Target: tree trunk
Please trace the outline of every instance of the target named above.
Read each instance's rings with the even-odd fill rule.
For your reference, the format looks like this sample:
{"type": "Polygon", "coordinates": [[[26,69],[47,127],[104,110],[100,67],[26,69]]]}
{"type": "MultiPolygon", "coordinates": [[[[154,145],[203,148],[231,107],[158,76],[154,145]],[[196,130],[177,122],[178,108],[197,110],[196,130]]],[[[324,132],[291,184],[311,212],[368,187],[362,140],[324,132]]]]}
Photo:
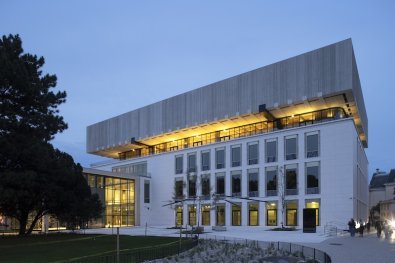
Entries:
{"type": "Polygon", "coordinates": [[[20,218],[17,218],[19,222],[19,234],[20,236],[25,235],[27,222],[28,216],[28,214],[22,214],[20,218]]]}
{"type": "Polygon", "coordinates": [[[30,235],[32,232],[35,226],[39,219],[43,216],[43,212],[41,211],[38,212],[40,213],[37,213],[28,230],[26,233],[26,235],[30,235]]]}

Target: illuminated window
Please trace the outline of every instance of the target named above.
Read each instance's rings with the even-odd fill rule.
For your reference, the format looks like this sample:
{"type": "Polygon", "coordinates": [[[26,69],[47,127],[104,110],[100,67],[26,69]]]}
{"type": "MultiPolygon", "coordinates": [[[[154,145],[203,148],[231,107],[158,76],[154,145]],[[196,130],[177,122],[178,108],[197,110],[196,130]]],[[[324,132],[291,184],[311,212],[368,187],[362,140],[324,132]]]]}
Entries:
{"type": "Polygon", "coordinates": [[[210,205],[204,204],[202,204],[201,211],[201,215],[202,213],[201,218],[202,216],[201,224],[204,225],[210,225],[210,205]]]}
{"type": "Polygon", "coordinates": [[[320,200],[318,199],[313,199],[311,200],[306,200],[306,208],[311,208],[316,209],[316,225],[319,226],[320,224],[320,212],[319,214],[320,208],[320,200]]]}
{"type": "Polygon", "coordinates": [[[183,210],[182,206],[177,206],[176,209],[176,226],[182,226],[183,224],[183,210]]]}
{"type": "Polygon", "coordinates": [[[248,204],[249,218],[249,226],[257,226],[260,224],[258,223],[259,217],[259,205],[260,204],[251,202],[248,204]]]}
{"type": "Polygon", "coordinates": [[[241,226],[241,204],[232,204],[232,225],[235,226],[241,226]]]}
{"type": "Polygon", "coordinates": [[[295,200],[291,201],[286,201],[286,225],[289,226],[297,226],[297,214],[298,216],[297,201],[295,200]]]}
{"type": "Polygon", "coordinates": [[[221,226],[225,225],[225,205],[221,204],[218,204],[216,207],[216,225],[221,226]]]}
{"type": "Polygon", "coordinates": [[[189,205],[191,206],[188,206],[189,217],[188,220],[188,224],[192,226],[196,225],[196,207],[193,205],[189,205]]]}
{"type": "Polygon", "coordinates": [[[270,202],[266,204],[267,218],[266,216],[267,220],[266,225],[269,226],[277,226],[277,203],[275,202],[270,202]]]}

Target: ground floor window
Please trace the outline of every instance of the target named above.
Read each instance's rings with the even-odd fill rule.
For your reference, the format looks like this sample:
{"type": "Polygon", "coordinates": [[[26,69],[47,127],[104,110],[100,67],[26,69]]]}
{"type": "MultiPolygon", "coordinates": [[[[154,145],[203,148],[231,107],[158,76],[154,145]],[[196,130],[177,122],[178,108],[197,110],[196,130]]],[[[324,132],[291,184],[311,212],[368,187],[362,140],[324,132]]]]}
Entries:
{"type": "Polygon", "coordinates": [[[176,206],[176,226],[182,226],[183,224],[183,210],[182,206],[178,206],[177,208],[176,206]]]}
{"type": "Polygon", "coordinates": [[[210,205],[205,205],[203,204],[201,208],[201,219],[202,225],[210,225],[210,205]]]}
{"type": "Polygon", "coordinates": [[[131,226],[135,225],[135,202],[134,198],[135,188],[135,184],[134,180],[121,179],[117,178],[105,177],[105,225],[113,227],[114,226],[131,226]]]}
{"type": "Polygon", "coordinates": [[[319,226],[320,224],[320,219],[319,215],[320,207],[320,201],[319,199],[315,199],[313,200],[306,200],[306,208],[314,208],[316,211],[316,226],[319,226]]]}
{"type": "Polygon", "coordinates": [[[270,202],[266,204],[267,214],[267,226],[277,226],[277,203],[275,202],[270,202]]]}
{"type": "Polygon", "coordinates": [[[248,214],[249,225],[251,226],[255,226],[259,225],[258,221],[259,217],[259,204],[257,203],[249,203],[248,206],[249,216],[248,214]]]}
{"type": "Polygon", "coordinates": [[[196,225],[196,207],[193,205],[189,206],[188,207],[189,217],[188,224],[192,226],[195,225],[196,225]]]}
{"type": "Polygon", "coordinates": [[[240,226],[241,224],[241,204],[232,204],[232,225],[235,226],[240,226]]]}
{"type": "Polygon", "coordinates": [[[216,210],[216,225],[221,226],[225,225],[225,205],[217,205],[216,210]]]}
{"type": "Polygon", "coordinates": [[[286,204],[286,225],[289,226],[296,226],[297,224],[297,214],[298,216],[297,209],[297,201],[287,201],[286,204]]]}

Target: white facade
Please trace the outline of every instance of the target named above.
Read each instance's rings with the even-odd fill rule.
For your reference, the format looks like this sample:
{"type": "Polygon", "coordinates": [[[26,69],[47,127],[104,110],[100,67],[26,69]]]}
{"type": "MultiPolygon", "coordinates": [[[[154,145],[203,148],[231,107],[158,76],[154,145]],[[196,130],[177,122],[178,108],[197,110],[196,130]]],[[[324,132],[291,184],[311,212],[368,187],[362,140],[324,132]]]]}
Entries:
{"type": "MultiPolygon", "coordinates": [[[[92,168],[109,171],[118,166],[142,162],[147,162],[147,171],[150,176],[150,203],[144,203],[143,191],[140,191],[140,204],[136,204],[136,220],[139,224],[175,226],[175,213],[174,206],[163,206],[172,202],[175,189],[175,180],[181,178],[187,183],[187,155],[195,152],[197,168],[196,175],[198,179],[203,174],[209,174],[210,178],[211,194],[215,193],[216,185],[216,173],[225,172],[225,196],[231,196],[231,171],[241,171],[241,197],[248,197],[248,169],[259,169],[259,196],[253,199],[269,202],[277,202],[277,226],[281,226],[281,201],[279,196],[267,196],[265,171],[267,167],[283,167],[287,165],[297,165],[297,195],[287,195],[285,200],[294,200],[297,204],[297,227],[303,227],[303,210],[306,206],[306,201],[312,200],[319,202],[319,225],[324,227],[327,223],[340,225],[345,224],[351,218],[366,220],[368,215],[368,162],[352,118],[347,118],[312,125],[275,131],[267,133],[175,151],[120,161],[115,160],[109,164],[93,166],[92,168]],[[319,162],[319,194],[306,194],[306,163],[319,162]],[[307,158],[305,136],[312,132],[319,132],[319,152],[318,157],[307,158]],[[284,160],[284,139],[289,136],[297,136],[297,158],[293,160],[284,160]],[[265,163],[266,140],[277,139],[277,162],[265,163]],[[253,142],[258,142],[259,155],[258,164],[247,165],[247,144],[253,142]],[[231,167],[231,147],[235,145],[241,145],[241,165],[237,167],[231,167]],[[221,169],[215,169],[215,149],[225,147],[225,167],[221,169]],[[201,172],[201,152],[210,150],[210,170],[201,172]],[[175,173],[175,157],[183,155],[183,171],[180,175],[175,173]]],[[[216,204],[225,204],[225,225],[232,225],[232,203],[241,204],[241,225],[248,225],[248,203],[253,201],[234,198],[225,198],[231,202],[220,200],[216,204]]],[[[259,226],[267,226],[266,202],[259,202],[259,226]]],[[[188,224],[188,206],[198,203],[193,201],[184,201],[183,206],[183,225],[188,224]]],[[[210,209],[210,225],[216,225],[216,210],[210,209]]],[[[205,200],[201,204],[213,205],[213,200],[205,200]]],[[[201,196],[201,190],[198,183],[196,196],[201,196]]],[[[183,189],[184,195],[188,198],[188,186],[183,189]]],[[[139,188],[143,189],[142,181],[139,188]]]]}

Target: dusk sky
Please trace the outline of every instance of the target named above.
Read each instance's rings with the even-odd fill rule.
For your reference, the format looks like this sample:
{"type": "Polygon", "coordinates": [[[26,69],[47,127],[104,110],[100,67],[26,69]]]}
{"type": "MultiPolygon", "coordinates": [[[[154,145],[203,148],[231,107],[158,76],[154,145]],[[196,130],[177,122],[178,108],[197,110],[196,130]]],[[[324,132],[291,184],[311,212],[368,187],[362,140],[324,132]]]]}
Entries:
{"type": "Polygon", "coordinates": [[[58,89],[67,91],[67,102],[60,107],[60,113],[69,125],[69,129],[57,136],[53,142],[56,147],[71,154],[75,160],[85,166],[105,159],[85,153],[86,127],[91,124],[199,87],[352,37],[369,123],[369,147],[366,151],[369,161],[369,177],[376,168],[387,171],[395,167],[395,120],[394,116],[395,94],[394,79],[395,73],[395,1],[228,1],[57,1],[35,1],[1,0],[0,34],[18,34],[22,37],[24,51],[46,58],[45,72],[58,75],[58,89]]]}

